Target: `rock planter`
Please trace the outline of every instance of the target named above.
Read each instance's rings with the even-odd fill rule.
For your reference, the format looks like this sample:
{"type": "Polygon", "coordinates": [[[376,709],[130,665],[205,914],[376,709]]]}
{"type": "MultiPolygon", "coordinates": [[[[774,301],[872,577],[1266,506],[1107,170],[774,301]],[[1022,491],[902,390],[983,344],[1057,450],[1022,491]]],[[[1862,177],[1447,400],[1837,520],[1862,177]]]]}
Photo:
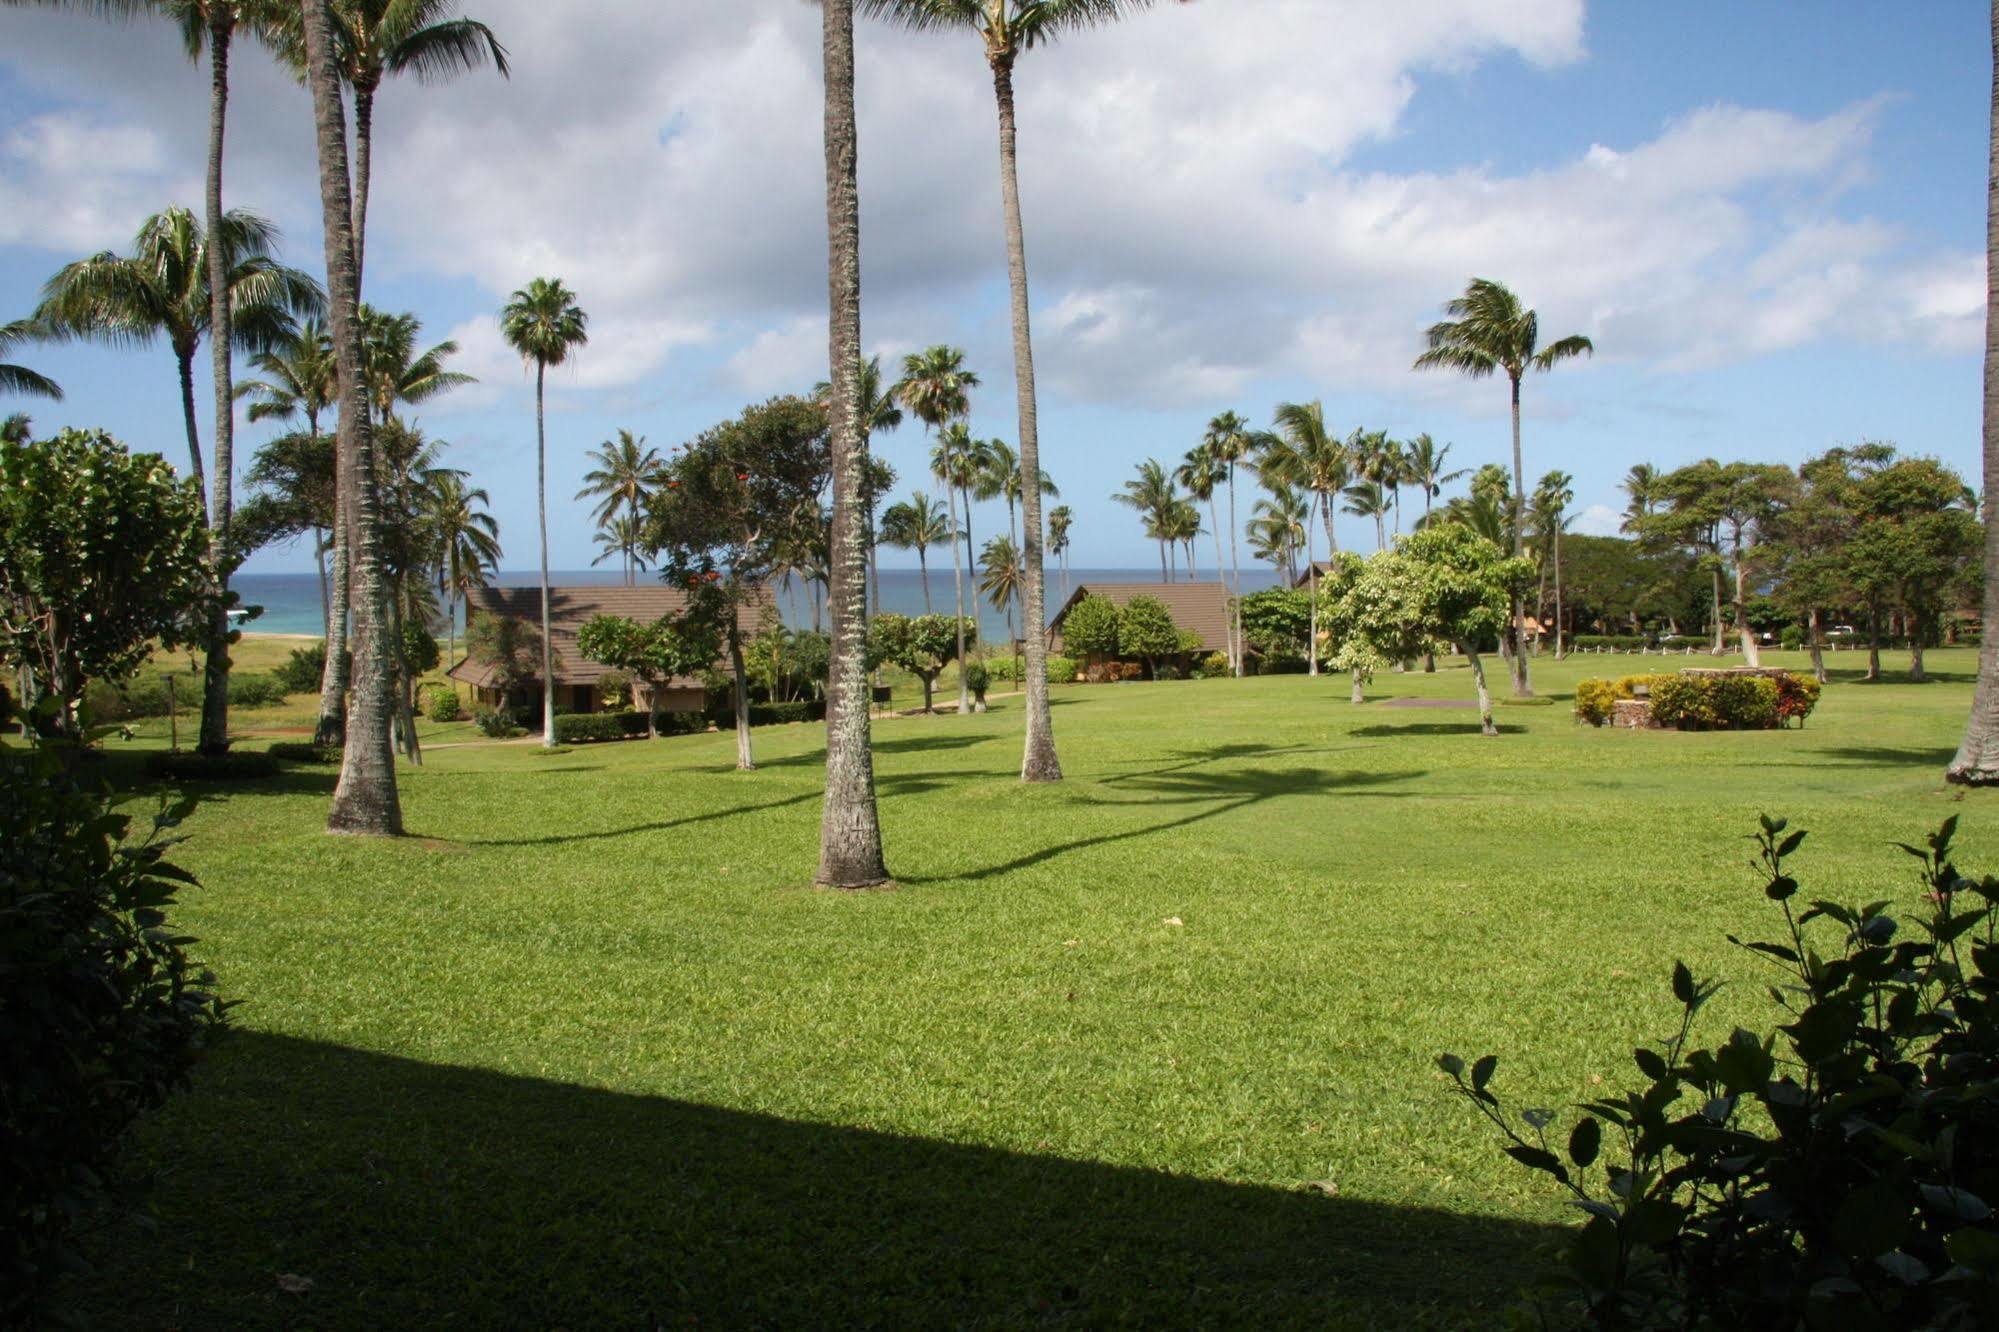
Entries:
{"type": "Polygon", "coordinates": [[[1660,729],[1658,722],[1654,719],[1650,700],[1646,698],[1617,700],[1613,705],[1610,723],[1614,728],[1635,730],[1642,729],[1660,729]]]}

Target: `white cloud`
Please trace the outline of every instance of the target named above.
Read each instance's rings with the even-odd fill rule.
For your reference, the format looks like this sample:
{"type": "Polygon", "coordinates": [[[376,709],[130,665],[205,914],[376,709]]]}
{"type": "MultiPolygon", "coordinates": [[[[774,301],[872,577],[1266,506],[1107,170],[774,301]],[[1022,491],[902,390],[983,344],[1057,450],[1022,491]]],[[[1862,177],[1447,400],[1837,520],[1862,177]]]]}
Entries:
{"type": "Polygon", "coordinates": [[[1593,504],[1586,507],[1576,518],[1574,530],[1580,534],[1594,536],[1615,536],[1620,534],[1623,516],[1617,511],[1603,504],[1593,504]]]}

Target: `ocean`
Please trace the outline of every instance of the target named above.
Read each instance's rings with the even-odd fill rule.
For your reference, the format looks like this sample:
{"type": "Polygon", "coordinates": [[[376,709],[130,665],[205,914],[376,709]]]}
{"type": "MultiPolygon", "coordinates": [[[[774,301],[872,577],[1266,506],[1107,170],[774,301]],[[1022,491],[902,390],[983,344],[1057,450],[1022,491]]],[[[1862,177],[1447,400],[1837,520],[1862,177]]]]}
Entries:
{"type": "MultiPolygon", "coordinates": [[[[278,574],[239,574],[232,582],[246,607],[260,607],[262,612],[242,625],[247,632],[320,635],[324,630],[320,584],[316,572],[278,574]]],[[[1052,567],[1047,574],[1048,614],[1052,617],[1066,598],[1067,590],[1088,582],[1157,582],[1159,571],[1155,568],[1072,569],[1066,577],[1052,567]]],[[[925,613],[924,583],[916,569],[883,569],[879,572],[882,609],[911,616],[925,613]]],[[[811,591],[802,585],[781,587],[778,598],[780,613],[792,628],[810,629],[814,623],[811,591]]],[[[623,580],[619,572],[597,569],[550,571],[554,585],[616,585],[623,580]]],[[[950,614],[953,603],[952,574],[948,566],[929,572],[929,605],[935,613],[950,614]]],[[[982,636],[991,643],[1006,639],[1006,615],[981,601],[978,608],[982,636]]],[[[1241,578],[1245,593],[1272,586],[1278,581],[1269,566],[1244,567],[1241,578]]],[[[537,571],[501,571],[490,579],[496,586],[537,586],[540,578],[537,571]]],[[[1213,570],[1203,570],[1211,581],[1213,570]]]]}

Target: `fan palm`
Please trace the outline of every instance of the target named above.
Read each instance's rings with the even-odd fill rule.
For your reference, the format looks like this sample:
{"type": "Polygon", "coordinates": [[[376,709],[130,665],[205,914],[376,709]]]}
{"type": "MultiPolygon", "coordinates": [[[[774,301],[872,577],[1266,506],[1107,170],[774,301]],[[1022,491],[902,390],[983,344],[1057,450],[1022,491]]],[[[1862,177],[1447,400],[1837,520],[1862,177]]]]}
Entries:
{"type": "MultiPolygon", "coordinates": [[[[47,283],[33,321],[50,338],[87,340],[115,346],[143,346],[163,337],[176,358],[193,479],[204,487],[207,479],[196,416],[193,373],[195,354],[210,335],[209,248],[203,231],[190,209],[175,207],[149,217],[139,230],[129,257],[106,252],[64,266],[47,283]]],[[[276,348],[298,333],[297,317],[317,315],[324,309],[324,293],[312,277],[279,264],[271,255],[279,234],[269,221],[241,211],[227,214],[220,235],[233,308],[232,335],[238,348],[255,352],[276,348]]],[[[209,503],[213,517],[220,490],[209,503]]]]}
{"type": "Polygon", "coordinates": [[[442,470],[432,477],[423,496],[426,520],[437,548],[439,587],[446,599],[449,661],[455,661],[458,608],[472,588],[485,586],[488,574],[497,569],[501,555],[498,522],[486,508],[491,498],[484,488],[466,486],[462,473],[442,470]]]}
{"type": "Polygon", "coordinates": [[[599,543],[605,547],[605,555],[592,565],[615,552],[623,552],[625,584],[632,587],[636,570],[645,566],[634,554],[644,543],[638,539],[641,514],[652,491],[665,479],[665,462],[657,450],[648,446],[644,437],[621,428],[615,441],[606,441],[585,456],[599,464],[584,475],[584,484],[574,499],[598,498],[599,502],[591,516],[600,528],[599,543]],[[625,520],[622,529],[617,524],[621,517],[625,520]]]}
{"type": "MultiPolygon", "coordinates": [[[[64,394],[56,382],[23,366],[0,362],[0,393],[12,393],[25,396],[38,396],[60,401],[64,394]]],[[[30,320],[18,320],[0,326],[0,356],[8,353],[14,345],[39,338],[42,330],[30,320]]]]}
{"type": "Polygon", "coordinates": [[[927,571],[927,549],[951,541],[953,534],[951,516],[945,508],[938,506],[924,491],[913,491],[909,500],[890,506],[881,515],[882,538],[886,543],[899,549],[914,549],[918,556],[925,615],[933,613],[927,571]]]}
{"type": "MultiPolygon", "coordinates": [[[[1537,315],[1502,283],[1475,277],[1464,294],[1444,307],[1449,319],[1434,324],[1425,332],[1428,348],[1414,363],[1414,369],[1451,369],[1476,379],[1503,372],[1509,381],[1511,407],[1514,556],[1522,556],[1524,548],[1519,516],[1526,504],[1520,430],[1521,381],[1529,369],[1545,373],[1564,360],[1593,354],[1593,342],[1583,335],[1570,335],[1540,348],[1537,315]]],[[[1525,613],[1518,593],[1513,598],[1513,673],[1516,698],[1532,696],[1523,646],[1525,613]]]]}
{"type": "Polygon", "coordinates": [[[545,380],[548,367],[565,363],[577,349],[587,344],[588,317],[560,279],[538,278],[513,293],[501,314],[501,332],[510,346],[535,368],[537,448],[537,488],[540,547],[543,708],[543,747],[554,747],[554,684],[550,627],[550,605],[546,505],[545,380]]]}
{"type": "MultiPolygon", "coordinates": [[[[856,0],[860,12],[883,17],[918,32],[952,29],[972,32],[980,41],[993,80],[998,118],[1002,200],[1009,275],[1020,453],[1026,479],[1021,498],[1025,522],[1026,614],[1031,623],[1044,623],[1044,586],[1041,537],[1040,457],[1024,234],[1019,199],[1013,73],[1020,55],[1070,32],[1114,21],[1149,5],[1151,0],[856,0]]],[[[1027,710],[1023,780],[1060,780],[1045,680],[1045,635],[1038,631],[1029,636],[1027,710]]]]}

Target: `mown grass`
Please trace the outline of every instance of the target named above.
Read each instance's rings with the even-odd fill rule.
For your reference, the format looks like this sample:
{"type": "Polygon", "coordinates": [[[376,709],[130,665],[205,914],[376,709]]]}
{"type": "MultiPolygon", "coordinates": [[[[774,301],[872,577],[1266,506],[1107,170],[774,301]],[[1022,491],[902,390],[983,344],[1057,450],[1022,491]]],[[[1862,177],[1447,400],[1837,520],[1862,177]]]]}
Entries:
{"type": "MultiPolygon", "coordinates": [[[[241,1032],[142,1138],[160,1172],[158,1233],[120,1237],[80,1297],[104,1325],[440,1325],[1212,1323],[1445,1326],[1489,1323],[1564,1210],[1444,1094],[1434,1054],[1498,1052],[1510,1101],[1564,1106],[1630,1075],[1629,1050],[1667,1022],[1672,959],[1735,982],[1715,1004],[1716,1026],[1759,1013],[1757,966],[1722,937],[1771,928],[1742,840],[1763,810],[1815,830],[1797,861],[1809,895],[1908,896],[1914,881],[1888,846],[1960,813],[1967,868],[1988,864],[1999,815],[1940,780],[1969,701],[1970,652],[1934,652],[1935,685],[1835,683],[1804,731],[1695,735],[1586,730],[1558,706],[1503,709],[1501,738],[1480,739],[1471,710],[1391,707],[1389,696],[1469,697],[1465,671],[1383,676],[1357,708],[1341,679],[1282,678],[1058,689],[1055,718],[1067,782],[1020,788],[1017,709],[880,723],[877,762],[895,891],[846,896],[813,890],[822,732],[812,725],[758,730],[759,771],[735,773],[728,734],[585,747],[548,758],[516,745],[440,748],[402,783],[410,837],[392,844],[332,838],[320,831],[332,774],[299,770],[274,787],[205,791],[180,858],[203,878],[178,914],[233,997],[241,1032]]],[[[1543,691],[1634,668],[1626,658],[1536,664],[1543,691]]]]}

